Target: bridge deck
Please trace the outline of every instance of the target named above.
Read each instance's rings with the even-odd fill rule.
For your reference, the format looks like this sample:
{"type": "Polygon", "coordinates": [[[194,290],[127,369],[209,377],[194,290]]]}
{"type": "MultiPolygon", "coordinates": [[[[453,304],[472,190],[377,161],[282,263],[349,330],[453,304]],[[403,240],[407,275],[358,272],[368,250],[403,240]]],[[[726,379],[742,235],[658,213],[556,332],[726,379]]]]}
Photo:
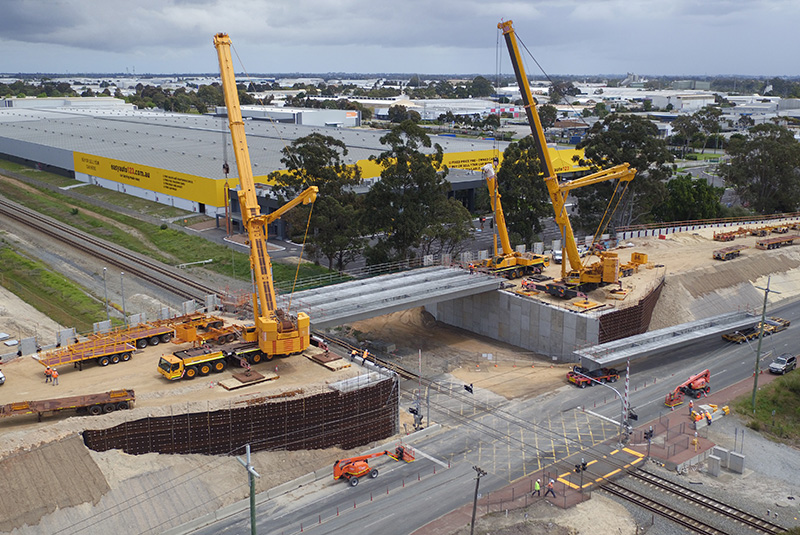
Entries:
{"type": "Polygon", "coordinates": [[[591,370],[604,367],[615,367],[624,363],[629,357],[642,358],[668,350],[677,348],[707,337],[717,336],[752,324],[758,320],[750,313],[746,312],[733,312],[637,335],[575,351],[576,356],[580,357],[581,365],[591,370]]]}
{"type": "MultiPolygon", "coordinates": [[[[323,292],[317,289],[294,293],[291,310],[309,313],[313,328],[322,329],[416,307],[495,290],[500,287],[500,279],[482,274],[470,274],[462,269],[436,266],[366,279],[362,279],[326,287],[323,292]]],[[[288,299],[285,295],[281,300],[281,306],[286,306],[288,299]]]]}

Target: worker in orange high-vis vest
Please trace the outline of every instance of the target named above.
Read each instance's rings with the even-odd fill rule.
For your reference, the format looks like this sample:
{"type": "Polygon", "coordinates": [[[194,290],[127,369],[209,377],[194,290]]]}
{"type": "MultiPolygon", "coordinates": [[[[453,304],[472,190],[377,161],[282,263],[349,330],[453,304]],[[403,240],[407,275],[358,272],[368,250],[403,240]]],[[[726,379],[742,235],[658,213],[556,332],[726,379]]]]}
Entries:
{"type": "Polygon", "coordinates": [[[57,369],[53,368],[51,371],[52,378],[52,382],[53,386],[59,385],[58,384],[58,377],[59,375],[57,369]]]}
{"type": "Polygon", "coordinates": [[[689,412],[690,417],[693,411],[693,401],[691,400],[689,400],[689,405],[688,403],[689,411],[689,412]]]}
{"type": "Polygon", "coordinates": [[[47,383],[51,381],[52,379],[52,371],[50,367],[48,365],[44,373],[45,377],[45,383],[47,383]]]}

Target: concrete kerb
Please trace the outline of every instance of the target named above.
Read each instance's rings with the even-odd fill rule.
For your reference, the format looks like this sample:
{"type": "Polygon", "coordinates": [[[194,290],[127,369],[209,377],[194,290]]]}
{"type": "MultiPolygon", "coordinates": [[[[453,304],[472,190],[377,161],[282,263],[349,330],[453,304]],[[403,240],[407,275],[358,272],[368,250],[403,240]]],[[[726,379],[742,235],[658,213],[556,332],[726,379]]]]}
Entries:
{"type": "MultiPolygon", "coordinates": [[[[209,525],[215,522],[243,512],[249,509],[249,498],[234,503],[170,529],[164,531],[162,535],[187,535],[198,529],[209,525]]],[[[332,473],[330,468],[309,473],[290,481],[258,494],[255,501],[257,506],[277,497],[314,482],[322,480],[329,479],[325,486],[339,483],[332,479],[332,473]]],[[[410,443],[436,433],[441,429],[441,424],[434,424],[426,428],[402,437],[402,441],[410,443]]],[[[392,449],[397,440],[395,439],[381,446],[367,450],[362,454],[367,454],[392,449]]]]}

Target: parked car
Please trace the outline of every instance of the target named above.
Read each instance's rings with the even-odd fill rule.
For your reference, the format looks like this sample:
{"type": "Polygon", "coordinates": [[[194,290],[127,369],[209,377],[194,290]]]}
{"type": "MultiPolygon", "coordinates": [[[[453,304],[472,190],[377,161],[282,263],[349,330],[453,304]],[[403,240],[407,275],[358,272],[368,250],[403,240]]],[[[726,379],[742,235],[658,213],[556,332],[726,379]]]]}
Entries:
{"type": "Polygon", "coordinates": [[[4,384],[5,380],[5,377],[1,370],[0,372],[0,385],[4,384]]]}
{"type": "Polygon", "coordinates": [[[796,368],[797,362],[796,356],[786,353],[776,358],[769,366],[769,372],[777,374],[784,374],[796,368]]]}

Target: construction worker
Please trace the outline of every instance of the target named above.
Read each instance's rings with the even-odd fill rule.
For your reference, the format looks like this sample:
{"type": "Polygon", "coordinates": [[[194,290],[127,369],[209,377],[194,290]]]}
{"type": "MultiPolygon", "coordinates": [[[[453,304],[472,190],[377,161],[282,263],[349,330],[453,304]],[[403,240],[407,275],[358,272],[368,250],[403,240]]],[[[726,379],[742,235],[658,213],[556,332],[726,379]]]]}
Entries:
{"type": "Polygon", "coordinates": [[[532,496],[535,495],[541,497],[541,488],[540,479],[537,479],[534,485],[534,488],[532,496]]]}
{"type": "Polygon", "coordinates": [[[710,426],[712,423],[712,419],[711,415],[707,410],[705,413],[705,417],[707,421],[707,425],[710,426]]]}
{"type": "Polygon", "coordinates": [[[690,417],[693,411],[693,401],[691,400],[689,400],[689,405],[688,403],[689,411],[689,412],[690,417]]]}
{"type": "Polygon", "coordinates": [[[469,265],[469,273],[472,274],[474,273],[474,265],[475,264],[471,263],[469,265]]]}
{"type": "Polygon", "coordinates": [[[364,349],[363,354],[363,361],[364,359],[365,363],[370,355],[370,354],[368,350],[369,349],[364,349]]]}
{"type": "Polygon", "coordinates": [[[58,372],[56,368],[51,369],[52,381],[53,386],[59,385],[58,384],[58,376],[59,376],[58,372]]]}
{"type": "Polygon", "coordinates": [[[45,383],[51,382],[52,380],[52,372],[50,367],[48,365],[44,373],[45,375],[45,383]]]}
{"type": "Polygon", "coordinates": [[[358,351],[355,349],[354,348],[351,352],[350,357],[351,355],[351,360],[354,360],[358,355],[358,351]]]}
{"type": "Polygon", "coordinates": [[[556,497],[554,490],[554,481],[555,480],[551,479],[550,480],[547,484],[546,488],[545,497],[549,496],[547,495],[551,493],[553,497],[556,497]]]}

